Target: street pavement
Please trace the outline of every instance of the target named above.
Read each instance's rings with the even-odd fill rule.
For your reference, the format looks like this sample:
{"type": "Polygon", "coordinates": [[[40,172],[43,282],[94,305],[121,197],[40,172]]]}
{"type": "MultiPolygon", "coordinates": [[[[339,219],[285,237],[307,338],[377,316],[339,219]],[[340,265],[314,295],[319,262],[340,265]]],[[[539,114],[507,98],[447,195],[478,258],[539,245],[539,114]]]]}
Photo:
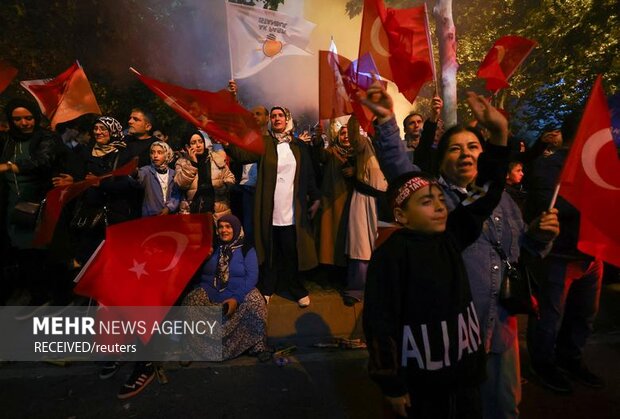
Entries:
{"type": "MultiPolygon", "coordinates": [[[[126,365],[112,378],[103,381],[98,378],[99,365],[92,363],[76,363],[60,366],[43,363],[3,363],[0,367],[0,418],[240,418],[377,418],[383,415],[381,395],[366,373],[367,353],[362,349],[348,349],[304,347],[300,346],[287,365],[279,366],[272,362],[261,363],[249,356],[222,363],[194,363],[188,369],[172,363],[165,365],[169,383],[163,385],[155,381],[136,397],[125,401],[118,401],[115,395],[131,370],[132,365],[126,365]]],[[[557,395],[539,386],[529,374],[525,349],[522,354],[524,383],[520,417],[528,419],[577,418],[597,419],[620,418],[620,284],[605,286],[601,300],[601,310],[594,333],[586,351],[587,363],[608,383],[603,390],[595,390],[576,384],[572,396],[557,395]]],[[[524,331],[521,327],[521,339],[524,347],[524,331]]]]}

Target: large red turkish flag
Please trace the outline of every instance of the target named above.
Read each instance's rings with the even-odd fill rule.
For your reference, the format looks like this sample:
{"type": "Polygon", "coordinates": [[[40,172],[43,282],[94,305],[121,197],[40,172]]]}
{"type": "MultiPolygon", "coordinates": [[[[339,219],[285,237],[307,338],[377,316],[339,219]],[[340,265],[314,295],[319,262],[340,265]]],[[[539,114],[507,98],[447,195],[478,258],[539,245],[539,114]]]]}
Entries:
{"type": "Polygon", "coordinates": [[[580,211],[581,219],[578,247],[581,251],[604,260],[615,265],[620,266],[620,193],[620,161],[611,132],[611,118],[600,75],[595,83],[574,141],[564,166],[560,180],[560,194],[580,211]]]}
{"type": "Polygon", "coordinates": [[[104,245],[92,261],[84,269],[74,291],[79,294],[91,297],[106,306],[172,306],[198,268],[211,253],[213,220],[210,214],[198,214],[194,215],[172,215],[147,217],[110,226],[106,230],[106,239],[104,245]]]}
{"type": "Polygon", "coordinates": [[[82,115],[90,113],[101,114],[101,112],[89,82],[83,69],[76,61],[72,66],[53,79],[46,79],[23,81],[20,84],[35,97],[44,115],[50,120],[53,129],[56,124],[72,120],[82,115]]]}
{"type": "Polygon", "coordinates": [[[370,53],[382,77],[392,80],[398,86],[399,90],[410,102],[414,101],[423,85],[428,81],[433,81],[433,69],[430,40],[429,41],[425,5],[406,9],[397,9],[385,8],[383,0],[365,0],[361,31],[359,56],[361,57],[366,53],[370,53]]]}
{"type": "MultiPolygon", "coordinates": [[[[102,306],[117,306],[110,318],[114,320],[143,321],[148,325],[146,333],[140,333],[138,337],[145,344],[149,342],[153,325],[163,320],[202,263],[208,258],[212,250],[213,219],[211,214],[194,214],[192,215],[172,215],[147,217],[132,221],[116,224],[107,228],[105,241],[96,254],[85,266],[76,279],[77,284],[73,292],[96,299],[102,306]],[[145,307],[138,311],[134,307],[145,307]]],[[[113,336],[102,336],[103,340],[109,343],[124,343],[133,333],[125,333],[113,336]]]]}
{"type": "Polygon", "coordinates": [[[180,116],[198,128],[202,129],[216,140],[232,143],[244,149],[257,154],[262,154],[264,150],[263,139],[252,113],[241,106],[226,89],[216,92],[212,92],[195,89],[189,89],[166,83],[144,76],[135,70],[131,69],[142,82],[157,95],[180,116]]]}

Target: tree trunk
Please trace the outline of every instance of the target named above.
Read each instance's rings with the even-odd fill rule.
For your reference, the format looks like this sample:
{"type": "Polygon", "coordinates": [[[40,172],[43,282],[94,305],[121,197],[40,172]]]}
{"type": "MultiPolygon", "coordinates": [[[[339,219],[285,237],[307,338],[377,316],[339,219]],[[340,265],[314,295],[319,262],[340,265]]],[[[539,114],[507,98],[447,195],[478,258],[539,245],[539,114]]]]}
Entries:
{"type": "Polygon", "coordinates": [[[436,23],[436,31],[439,43],[439,52],[441,71],[441,85],[442,97],[444,102],[443,113],[443,119],[446,127],[451,127],[457,123],[457,92],[456,75],[458,68],[458,64],[456,58],[456,40],[455,29],[452,16],[452,0],[437,0],[433,12],[436,23]]]}

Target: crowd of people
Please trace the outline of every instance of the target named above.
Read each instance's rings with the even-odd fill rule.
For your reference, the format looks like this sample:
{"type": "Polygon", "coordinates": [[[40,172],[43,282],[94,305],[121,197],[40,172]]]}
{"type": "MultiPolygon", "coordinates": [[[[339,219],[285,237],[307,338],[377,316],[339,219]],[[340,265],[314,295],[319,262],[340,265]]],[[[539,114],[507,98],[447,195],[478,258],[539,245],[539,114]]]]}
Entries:
{"type": "MultiPolygon", "coordinates": [[[[544,385],[558,392],[571,392],[567,375],[595,388],[604,384],[583,362],[583,350],[597,312],[603,263],[576,251],[580,214],[560,197],[554,209],[548,206],[576,125],[574,116],[559,127],[548,127],[529,151],[509,136],[507,119],[483,98],[472,94],[467,98],[478,126],[458,125],[444,130],[440,117],[443,102],[434,97],[429,118],[413,112],[402,122],[406,140],[402,142],[389,95],[376,83],[361,100],[375,115],[373,136],[362,130],[354,115],[345,125],[333,124],[328,131],[297,132],[292,114],[285,106],[257,106],[251,110],[263,135],[265,154],[256,155],[231,144],[223,144],[198,128],[184,135],[177,150],[147,109],[132,109],[126,127],[112,116],[96,116],[87,136],[82,136],[68,123],[51,130],[43,127],[41,112],[35,103],[14,99],[4,107],[9,129],[0,136],[0,209],[2,237],[2,303],[25,306],[17,318],[28,319],[42,307],[75,304],[71,281],[105,237],[107,226],[138,218],[174,214],[214,214],[216,237],[214,249],[188,286],[180,304],[189,306],[222,305],[226,320],[222,336],[224,360],[248,353],[264,357],[269,351],[266,338],[267,309],[273,294],[281,294],[305,309],[312,303],[301,273],[320,267],[340,278],[343,303],[351,307],[364,301],[364,329],[370,354],[369,371],[398,415],[414,417],[518,418],[521,393],[517,316],[500,303],[499,292],[510,262],[525,261],[533,266],[539,285],[540,317],[531,316],[528,332],[528,348],[534,371],[544,385]],[[52,188],[106,175],[137,158],[139,168],[131,175],[102,178],[64,209],[50,245],[41,248],[32,244],[37,225],[36,211],[25,211],[24,204],[40,204],[52,188]],[[380,240],[382,223],[389,223],[396,231],[380,240]]],[[[154,379],[156,369],[152,362],[139,362],[118,396],[122,399],[136,395],[154,379]]],[[[105,364],[99,377],[110,378],[122,366],[118,361],[105,364]]],[[[236,95],[235,82],[228,87],[236,95]]]]}

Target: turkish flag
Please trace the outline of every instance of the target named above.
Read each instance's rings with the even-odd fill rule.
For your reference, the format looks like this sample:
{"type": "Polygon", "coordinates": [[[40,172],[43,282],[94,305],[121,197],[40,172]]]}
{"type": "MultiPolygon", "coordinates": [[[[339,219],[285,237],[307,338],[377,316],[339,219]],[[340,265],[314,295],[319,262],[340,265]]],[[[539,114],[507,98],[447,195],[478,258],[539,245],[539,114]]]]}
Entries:
{"type": "Polygon", "coordinates": [[[373,81],[372,74],[377,72],[376,66],[369,53],[357,60],[352,61],[332,51],[319,51],[319,73],[320,77],[319,90],[319,119],[331,119],[341,116],[355,114],[362,128],[367,132],[373,133],[372,120],[372,112],[362,105],[357,98],[357,90],[366,91],[373,81]]]}
{"type": "MultiPolygon", "coordinates": [[[[143,320],[150,324],[161,321],[167,313],[167,307],[173,306],[194,274],[211,253],[212,249],[213,219],[211,214],[194,214],[190,215],[174,215],[147,217],[111,226],[106,229],[106,240],[98,251],[84,267],[76,279],[75,293],[93,298],[103,306],[122,306],[116,312],[128,320],[143,320]],[[146,318],[135,318],[139,315],[144,315],[144,311],[132,310],[132,307],[153,307],[146,318]]],[[[150,338],[150,332],[139,336],[145,344],[150,338]]]]}
{"type": "Polygon", "coordinates": [[[412,104],[425,82],[433,80],[433,65],[426,13],[426,5],[405,9],[397,9],[385,8],[383,0],[365,0],[360,43],[360,56],[366,53],[370,53],[375,62],[380,73],[383,77],[392,80],[398,87],[400,91],[412,104]]]}
{"type": "Polygon", "coordinates": [[[142,75],[134,69],[130,68],[142,82],[184,119],[206,132],[216,140],[232,143],[248,151],[261,155],[264,151],[263,139],[258,126],[251,112],[242,107],[226,89],[216,92],[212,92],[195,89],[188,89],[156,80],[142,75]]]}
{"type": "Polygon", "coordinates": [[[0,94],[6,89],[18,72],[18,70],[12,66],[0,60],[0,94]]]}
{"type": "Polygon", "coordinates": [[[59,123],[69,121],[87,113],[102,114],[89,82],[83,69],[76,61],[72,66],[53,79],[46,79],[23,81],[20,84],[35,97],[43,113],[51,122],[52,129],[59,123]]]}
{"type": "Polygon", "coordinates": [[[33,244],[37,246],[43,246],[47,244],[51,241],[63,208],[69,202],[97,183],[106,178],[114,176],[125,176],[129,175],[135,171],[137,167],[138,159],[134,158],[130,162],[110,173],[102,176],[74,183],[70,185],[56,187],[47,193],[40,225],[37,229],[33,244]]]}
{"type": "Polygon", "coordinates": [[[188,282],[199,267],[211,253],[213,220],[210,214],[195,214],[148,217],[109,226],[106,230],[106,240],[103,247],[83,273],[75,288],[76,293],[91,297],[107,306],[172,306],[188,282]]]}
{"type": "Polygon", "coordinates": [[[348,67],[352,62],[344,57],[338,56],[335,44],[332,39],[329,51],[319,51],[319,119],[331,119],[350,114],[353,112],[351,101],[345,88],[341,70],[341,66],[348,67]]]}
{"type": "Polygon", "coordinates": [[[373,73],[377,74],[376,66],[370,54],[368,53],[350,63],[345,69],[339,68],[344,84],[345,89],[349,97],[351,97],[351,106],[355,114],[362,129],[371,135],[375,133],[372,125],[372,121],[374,117],[371,111],[366,107],[362,105],[358,98],[357,93],[358,90],[364,92],[369,88],[373,81],[373,73]]]}
{"type": "Polygon", "coordinates": [[[537,44],[536,42],[519,36],[509,35],[501,38],[496,41],[485,57],[479,68],[477,75],[478,78],[486,79],[486,89],[493,92],[509,86],[508,80],[531,52],[537,44]]]}
{"type": "Polygon", "coordinates": [[[389,40],[386,32],[383,27],[382,18],[385,19],[386,12],[385,7],[382,1],[370,0],[364,0],[360,41],[359,57],[366,53],[370,53],[376,64],[380,75],[386,79],[393,80],[392,70],[389,63],[390,53],[389,40]]]}
{"type": "Polygon", "coordinates": [[[595,83],[574,141],[564,166],[560,180],[560,194],[580,211],[581,219],[578,246],[579,250],[615,265],[620,266],[620,206],[620,163],[615,144],[612,138],[610,113],[602,86],[602,79],[600,75],[595,83]]]}
{"type": "Polygon", "coordinates": [[[63,208],[69,202],[89,188],[98,182],[98,179],[90,179],[64,186],[58,186],[47,193],[40,224],[37,229],[33,242],[34,246],[42,246],[47,244],[51,241],[63,208]]]}

